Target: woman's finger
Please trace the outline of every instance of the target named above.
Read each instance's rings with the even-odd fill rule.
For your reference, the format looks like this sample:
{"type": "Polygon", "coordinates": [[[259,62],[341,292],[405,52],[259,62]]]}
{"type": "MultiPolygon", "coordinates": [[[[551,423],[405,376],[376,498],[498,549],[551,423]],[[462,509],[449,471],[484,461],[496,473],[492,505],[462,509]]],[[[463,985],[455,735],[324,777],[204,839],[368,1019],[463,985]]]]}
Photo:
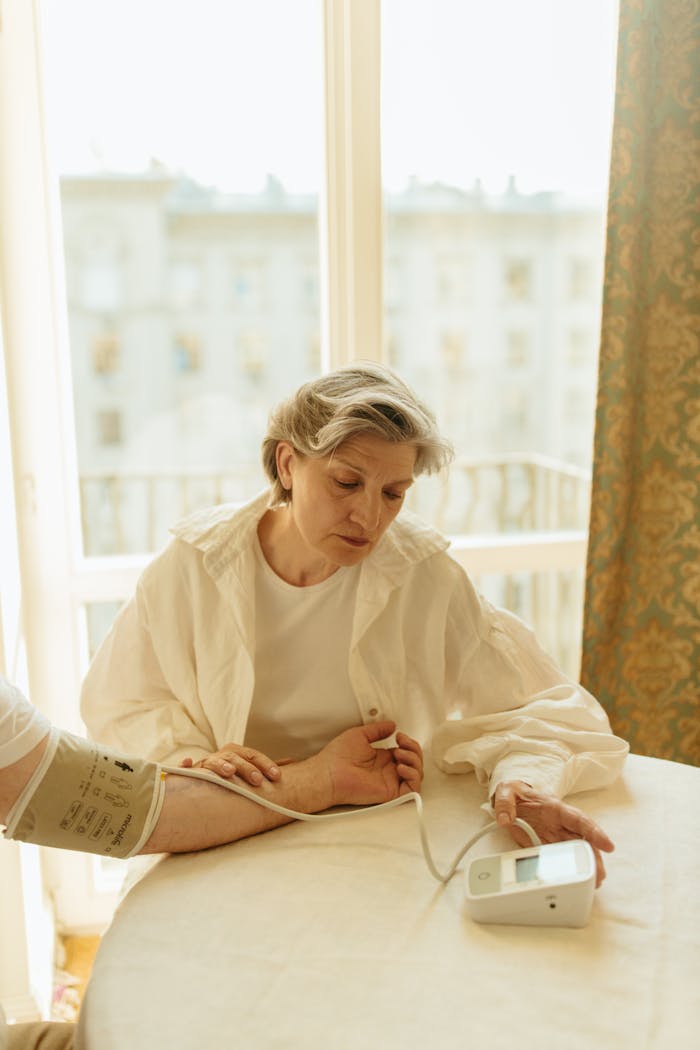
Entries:
{"type": "Polygon", "coordinates": [[[252,766],[256,767],[268,780],[274,781],[279,779],[280,775],[278,764],[271,759],[265,754],[255,749],[249,748],[237,748],[236,753],[238,757],[252,766]]]}
{"type": "Polygon", "coordinates": [[[196,763],[197,767],[207,769],[226,779],[231,779],[234,775],[238,775],[246,782],[254,786],[259,786],[262,782],[264,777],[271,781],[279,780],[281,775],[278,765],[261,752],[254,749],[232,744],[228,744],[219,751],[210,755],[196,763]]]}
{"type": "Polygon", "coordinates": [[[563,828],[572,833],[573,836],[586,839],[594,849],[610,852],[614,851],[614,843],[598,824],[584,813],[574,807],[562,805],[561,810],[561,819],[563,828]]]}
{"type": "Polygon", "coordinates": [[[423,766],[422,756],[403,748],[394,748],[392,753],[396,762],[412,766],[414,769],[422,770],[423,766]]]}
{"type": "Polygon", "coordinates": [[[419,791],[422,781],[422,773],[412,766],[403,764],[397,764],[396,768],[399,778],[407,785],[411,791],[419,791]]]}
{"type": "Polygon", "coordinates": [[[230,763],[218,755],[210,755],[205,758],[200,760],[195,764],[195,768],[203,769],[216,774],[224,779],[230,779],[236,772],[235,767],[230,763]]]}
{"type": "Polygon", "coordinates": [[[502,826],[508,827],[516,841],[515,830],[513,823],[517,815],[517,803],[518,799],[517,792],[512,782],[498,784],[493,800],[493,807],[497,823],[502,826]]]}
{"type": "Polygon", "coordinates": [[[400,734],[397,734],[395,749],[397,748],[405,751],[413,755],[422,762],[423,760],[423,751],[419,744],[415,741],[400,734]]]}

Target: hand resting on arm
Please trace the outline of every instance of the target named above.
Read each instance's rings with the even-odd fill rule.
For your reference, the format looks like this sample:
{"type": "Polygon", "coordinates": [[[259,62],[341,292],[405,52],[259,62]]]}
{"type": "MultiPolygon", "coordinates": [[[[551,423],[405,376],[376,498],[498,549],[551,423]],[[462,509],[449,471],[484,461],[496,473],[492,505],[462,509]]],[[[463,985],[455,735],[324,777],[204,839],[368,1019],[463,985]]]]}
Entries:
{"type": "MultiPolygon", "coordinates": [[[[275,783],[280,781],[281,774],[280,767],[297,764],[283,758],[274,761],[258,750],[234,743],[229,743],[196,762],[186,757],[180,764],[182,768],[194,768],[205,769],[225,779],[243,782],[253,787],[260,787],[265,780],[275,783]]],[[[401,782],[400,795],[411,791],[420,791],[423,775],[423,756],[420,744],[405,734],[399,732],[396,737],[397,747],[388,749],[393,759],[396,772],[401,782]]],[[[376,742],[389,736],[395,729],[394,722],[381,722],[355,728],[371,730],[371,741],[376,742]],[[373,735],[379,729],[379,736],[373,735]]],[[[329,744],[329,748],[344,738],[346,734],[342,734],[329,744]]],[[[385,773],[391,768],[384,761],[385,773]]],[[[352,737],[353,743],[359,738],[352,737]]]]}
{"type": "MultiPolygon", "coordinates": [[[[386,802],[419,788],[422,775],[422,757],[419,745],[402,734],[398,734],[396,749],[375,748],[371,746],[391,735],[395,728],[394,722],[378,722],[346,730],[315,755],[303,761],[285,764],[278,781],[271,782],[263,778],[260,784],[244,784],[262,797],[290,809],[309,814],[340,805],[370,805],[386,802]]],[[[166,784],[166,796],[158,825],[142,852],[180,852],[204,848],[252,835],[290,822],[291,818],[269,810],[214,784],[176,775],[169,775],[166,784]],[[192,821],[186,819],[193,810],[197,816],[192,821]]],[[[230,775],[229,780],[243,784],[243,779],[230,775]]]]}
{"type": "MultiPolygon", "coordinates": [[[[339,805],[369,805],[392,800],[420,785],[422,766],[420,748],[399,734],[399,747],[387,749],[371,746],[393,734],[396,725],[390,721],[352,728],[339,735],[317,754],[302,762],[289,763],[277,782],[264,781],[253,792],[288,809],[306,813],[314,813],[339,805]]],[[[207,848],[243,838],[289,822],[292,818],[269,810],[214,783],[175,773],[166,775],[163,803],[155,827],[139,853],[186,852],[207,848]]],[[[18,761],[0,769],[0,824],[4,824],[42,762],[49,739],[48,735],[18,761]]],[[[72,738],[74,747],[91,753],[95,745],[72,738]]],[[[160,768],[153,764],[151,774],[154,784],[160,768]]],[[[28,837],[28,841],[51,843],[51,839],[28,837]]]]}

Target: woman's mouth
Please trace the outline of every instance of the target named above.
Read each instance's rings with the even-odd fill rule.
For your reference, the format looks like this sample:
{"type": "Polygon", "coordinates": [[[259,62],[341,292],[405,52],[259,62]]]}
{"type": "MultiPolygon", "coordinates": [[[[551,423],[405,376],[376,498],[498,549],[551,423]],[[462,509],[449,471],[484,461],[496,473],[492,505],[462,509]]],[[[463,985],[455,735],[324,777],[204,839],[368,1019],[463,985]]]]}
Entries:
{"type": "Polygon", "coordinates": [[[351,546],[359,549],[369,545],[370,542],[369,539],[363,538],[355,538],[348,536],[344,536],[339,537],[346,543],[351,546]]]}

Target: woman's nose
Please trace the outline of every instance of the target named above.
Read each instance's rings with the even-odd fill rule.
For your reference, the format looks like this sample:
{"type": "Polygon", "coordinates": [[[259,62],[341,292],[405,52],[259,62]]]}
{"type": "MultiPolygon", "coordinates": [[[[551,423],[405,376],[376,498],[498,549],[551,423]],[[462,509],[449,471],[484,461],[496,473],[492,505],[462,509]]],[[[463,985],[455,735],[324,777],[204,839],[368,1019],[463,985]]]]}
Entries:
{"type": "Polygon", "coordinates": [[[381,507],[379,498],[373,494],[363,491],[358,494],[356,499],[353,503],[351,517],[365,528],[369,530],[374,529],[378,526],[380,517],[381,507]]]}

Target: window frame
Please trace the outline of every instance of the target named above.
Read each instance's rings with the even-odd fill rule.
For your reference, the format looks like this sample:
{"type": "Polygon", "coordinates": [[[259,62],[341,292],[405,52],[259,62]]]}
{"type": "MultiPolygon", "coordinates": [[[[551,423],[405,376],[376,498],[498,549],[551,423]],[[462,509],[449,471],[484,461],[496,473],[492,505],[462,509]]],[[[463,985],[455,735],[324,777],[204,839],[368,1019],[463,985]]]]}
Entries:
{"type": "MultiPolygon", "coordinates": [[[[82,606],[94,600],[124,600],[150,556],[85,557],[82,553],[78,483],[58,181],[49,156],[43,105],[39,0],[5,0],[3,33],[6,51],[0,72],[3,120],[0,130],[0,169],[5,190],[0,201],[3,234],[0,249],[7,394],[10,419],[29,684],[35,703],[63,725],[76,725],[75,705],[85,653],[79,627],[82,606]],[[23,96],[26,104],[18,118],[7,100],[23,96]]],[[[353,356],[383,360],[383,214],[379,123],[381,0],[323,0],[325,77],[325,166],[320,213],[321,358],[324,371],[353,360],[353,356]]],[[[547,535],[546,542],[530,535],[458,538],[453,553],[474,571],[538,570],[581,566],[585,558],[585,532],[547,535]]]]}
{"type": "MultiPolygon", "coordinates": [[[[6,649],[20,629],[26,645],[26,683],[34,703],[61,727],[81,732],[77,699],[87,657],[83,607],[92,602],[125,600],[151,556],[84,557],[81,544],[79,480],[74,424],[58,180],[49,153],[44,114],[39,0],[3,0],[0,23],[0,292],[22,603],[22,623],[1,623],[6,649]]],[[[325,159],[320,206],[321,369],[325,371],[356,358],[385,359],[383,281],[384,226],[380,142],[380,46],[381,0],[322,0],[325,77],[325,159]]],[[[453,554],[474,573],[580,568],[585,562],[586,533],[458,538],[453,554]]],[[[78,902],[58,891],[58,910],[65,925],[84,926],[106,912],[93,904],[86,911],[85,888],[80,886],[78,902]]]]}

